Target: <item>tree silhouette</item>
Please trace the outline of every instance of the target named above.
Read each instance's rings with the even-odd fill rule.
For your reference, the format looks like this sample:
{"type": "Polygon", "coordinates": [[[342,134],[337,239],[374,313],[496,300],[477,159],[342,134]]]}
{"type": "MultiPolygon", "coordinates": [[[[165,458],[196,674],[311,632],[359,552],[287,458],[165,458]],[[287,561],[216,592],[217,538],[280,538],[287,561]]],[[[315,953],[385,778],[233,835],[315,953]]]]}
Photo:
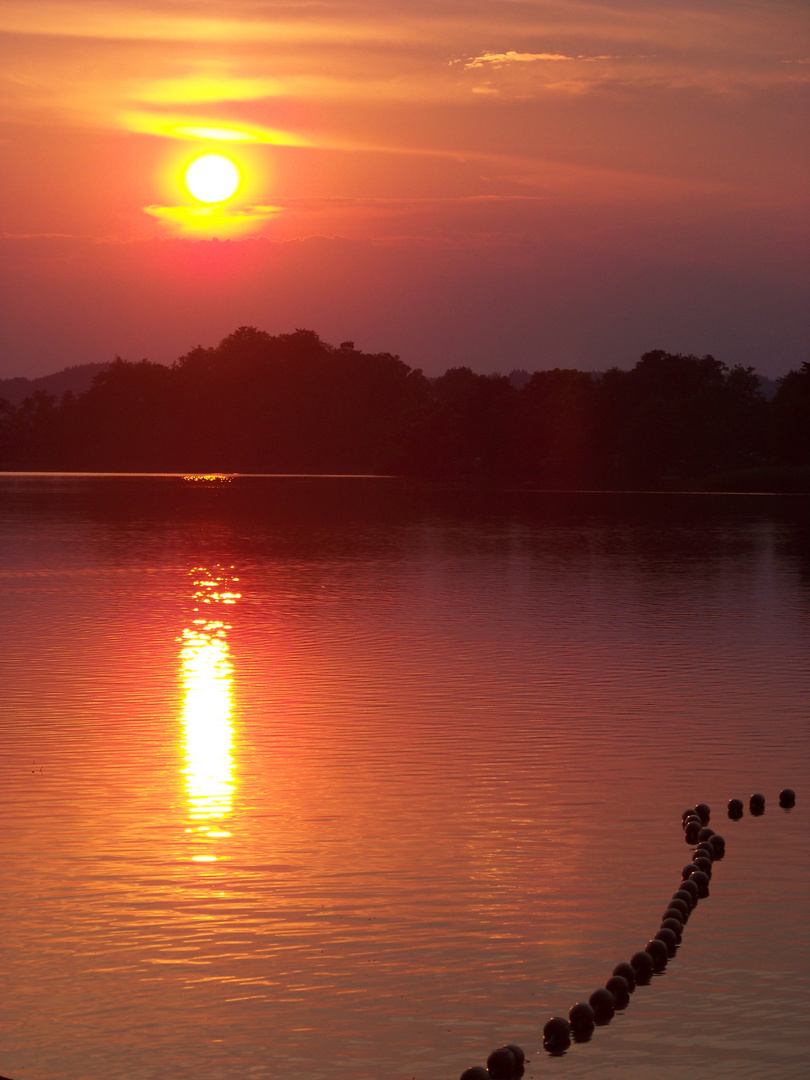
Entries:
{"type": "Polygon", "coordinates": [[[771,404],[769,431],[772,449],[777,459],[793,466],[810,466],[810,363],[804,362],[799,370],[792,370],[780,380],[777,392],[771,404]]]}
{"type": "Polygon", "coordinates": [[[477,374],[468,367],[452,368],[432,381],[391,353],[364,353],[350,340],[334,347],[306,328],[275,336],[251,326],[241,326],[214,347],[195,346],[170,366],[119,359],[97,374],[89,391],[57,398],[38,391],[16,406],[0,400],[0,467],[126,471],[389,473],[422,476],[532,481],[550,487],[656,487],[699,482],[710,474],[759,465],[810,465],[810,364],[783,377],[772,403],[764,398],[753,368],[729,367],[712,357],[649,351],[629,370],[613,368],[600,375],[575,370],[513,371],[510,377],[477,374]]]}

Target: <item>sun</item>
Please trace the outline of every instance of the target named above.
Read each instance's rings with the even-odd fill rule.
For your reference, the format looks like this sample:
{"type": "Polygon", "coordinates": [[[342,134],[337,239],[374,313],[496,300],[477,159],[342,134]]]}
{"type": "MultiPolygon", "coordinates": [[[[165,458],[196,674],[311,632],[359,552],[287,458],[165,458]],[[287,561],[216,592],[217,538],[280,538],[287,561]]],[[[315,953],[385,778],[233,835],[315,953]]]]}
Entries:
{"type": "Polygon", "coordinates": [[[185,184],[190,194],[200,202],[212,204],[224,202],[232,197],[240,186],[241,176],[239,169],[231,159],[221,154],[209,153],[196,158],[186,167],[184,175],[185,184]]]}

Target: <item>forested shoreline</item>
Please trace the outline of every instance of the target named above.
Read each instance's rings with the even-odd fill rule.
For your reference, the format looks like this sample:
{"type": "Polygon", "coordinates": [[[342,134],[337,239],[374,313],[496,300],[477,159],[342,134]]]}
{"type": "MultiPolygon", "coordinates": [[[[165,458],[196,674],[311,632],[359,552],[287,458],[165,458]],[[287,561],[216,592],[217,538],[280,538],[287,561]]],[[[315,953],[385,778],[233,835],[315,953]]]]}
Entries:
{"type": "Polygon", "coordinates": [[[753,368],[729,367],[714,358],[649,351],[629,370],[614,369],[598,374],[563,369],[484,376],[462,366],[431,379],[390,353],[365,354],[348,341],[332,347],[308,329],[275,336],[244,326],[212,348],[195,347],[172,365],[120,360],[96,374],[89,391],[57,397],[38,391],[16,406],[0,398],[0,470],[316,473],[383,473],[435,478],[481,478],[489,481],[534,482],[553,487],[640,488],[676,486],[759,476],[761,489],[806,490],[810,465],[810,363],[786,375],[769,401],[753,368]]]}

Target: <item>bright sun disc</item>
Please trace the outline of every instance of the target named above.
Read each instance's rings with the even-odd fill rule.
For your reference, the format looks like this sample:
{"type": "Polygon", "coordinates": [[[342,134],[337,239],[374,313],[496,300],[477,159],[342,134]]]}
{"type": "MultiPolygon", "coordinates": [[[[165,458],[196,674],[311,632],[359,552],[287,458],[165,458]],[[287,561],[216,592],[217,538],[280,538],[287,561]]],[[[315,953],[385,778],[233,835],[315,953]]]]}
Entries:
{"type": "Polygon", "coordinates": [[[228,158],[219,154],[207,154],[194,159],[185,170],[185,184],[192,197],[203,203],[219,203],[232,197],[239,186],[241,177],[237,166],[228,158]]]}

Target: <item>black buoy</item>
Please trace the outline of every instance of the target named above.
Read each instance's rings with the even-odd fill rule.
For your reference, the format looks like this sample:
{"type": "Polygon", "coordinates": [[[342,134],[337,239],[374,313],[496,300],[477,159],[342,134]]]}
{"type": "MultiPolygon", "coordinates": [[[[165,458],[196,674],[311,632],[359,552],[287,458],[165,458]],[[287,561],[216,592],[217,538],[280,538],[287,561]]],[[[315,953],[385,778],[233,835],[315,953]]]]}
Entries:
{"type": "Polygon", "coordinates": [[[715,851],[712,842],[712,836],[707,840],[701,841],[697,846],[695,850],[695,855],[703,855],[707,858],[712,861],[715,859],[715,851]]]}
{"type": "Polygon", "coordinates": [[[727,807],[728,813],[728,817],[732,820],[739,820],[744,815],[744,806],[741,800],[733,797],[728,803],[727,807]]]}
{"type": "Polygon", "coordinates": [[[667,964],[669,956],[669,951],[667,945],[657,937],[649,941],[645,947],[645,951],[649,954],[653,964],[653,970],[657,973],[662,972],[667,964]]]}
{"type": "Polygon", "coordinates": [[[695,811],[701,820],[703,825],[707,825],[710,819],[710,809],[708,805],[704,803],[700,803],[695,806],[695,811]]]}
{"type": "Polygon", "coordinates": [[[651,979],[654,969],[652,958],[646,951],[640,952],[633,953],[630,963],[634,970],[637,985],[648,985],[651,979]]]}
{"type": "Polygon", "coordinates": [[[605,986],[594,991],[589,998],[589,1003],[593,1010],[596,1024],[601,1026],[609,1023],[615,1013],[615,999],[613,995],[605,986]]]}
{"type": "Polygon", "coordinates": [[[570,1021],[560,1017],[552,1017],[545,1023],[543,1031],[543,1045],[546,1050],[553,1055],[563,1054],[571,1045],[571,1026],[570,1021]]]}
{"type": "Polygon", "coordinates": [[[712,875],[712,861],[708,858],[699,854],[694,857],[692,867],[703,871],[710,879],[712,875]]]}
{"type": "Polygon", "coordinates": [[[513,1074],[515,1070],[515,1058],[512,1050],[504,1046],[493,1051],[489,1056],[487,1060],[487,1069],[491,1080],[512,1080],[513,1074]]]}
{"type": "Polygon", "coordinates": [[[780,807],[787,809],[795,806],[796,798],[795,792],[789,788],[785,788],[779,792],[779,803],[780,807]]]}
{"type": "MultiPolygon", "coordinates": [[[[696,901],[692,894],[692,893],[681,887],[673,896],[670,903],[679,900],[687,905],[686,921],[690,917],[691,913],[695,906],[696,901]]],[[[683,886],[683,881],[680,886],[683,886]]]]}
{"type": "Polygon", "coordinates": [[[661,941],[664,945],[667,951],[667,957],[671,958],[675,956],[677,950],[678,940],[678,935],[672,929],[661,927],[656,933],[653,940],[661,941]]]}
{"type": "Polygon", "coordinates": [[[699,830],[698,837],[698,842],[704,841],[708,841],[710,837],[714,835],[714,830],[707,826],[705,826],[699,830]]]}
{"type": "Polygon", "coordinates": [[[691,863],[684,866],[682,870],[682,880],[686,880],[691,876],[695,869],[694,863],[691,863]]]}
{"type": "Polygon", "coordinates": [[[613,967],[612,976],[620,976],[626,980],[628,984],[630,993],[634,992],[636,983],[635,976],[635,972],[631,964],[626,962],[622,962],[613,967]]]}
{"type": "Polygon", "coordinates": [[[682,813],[682,821],[685,825],[686,820],[690,817],[695,814],[694,808],[686,808],[682,813]]]}
{"type": "Polygon", "coordinates": [[[760,816],[764,813],[765,807],[765,797],[760,793],[755,793],[750,796],[749,803],[749,808],[752,815],[756,816],[760,816]]]}
{"type": "Polygon", "coordinates": [[[459,1080],[490,1080],[490,1075],[486,1069],[480,1066],[467,1068],[462,1074],[459,1080]]]}
{"type": "Polygon", "coordinates": [[[595,1024],[595,1014],[591,1005],[585,1002],[577,1002],[569,1011],[569,1019],[574,1039],[579,1042],[588,1040],[593,1033],[595,1024]]]}
{"type": "Polygon", "coordinates": [[[674,934],[676,939],[676,944],[680,945],[682,940],[683,924],[677,919],[673,917],[662,919],[661,930],[668,930],[674,934]]]}
{"type": "Polygon", "coordinates": [[[684,831],[686,843],[693,844],[698,840],[701,827],[699,823],[691,820],[686,826],[684,831]]]}
{"type": "Polygon", "coordinates": [[[709,840],[712,849],[713,859],[721,858],[725,852],[725,840],[720,834],[714,834],[709,840]]]}
{"type": "Polygon", "coordinates": [[[665,925],[667,920],[670,919],[678,925],[681,933],[682,933],[685,925],[685,919],[681,910],[672,906],[667,908],[662,916],[662,925],[665,925]]]}
{"type": "Polygon", "coordinates": [[[688,879],[681,882],[681,891],[686,891],[691,895],[693,900],[692,906],[693,910],[698,901],[700,893],[698,885],[694,880],[694,874],[688,879]]]}
{"type": "Polygon", "coordinates": [[[683,821],[682,826],[684,830],[692,823],[696,823],[699,827],[703,827],[704,823],[697,814],[693,811],[691,815],[683,821]]]}
{"type": "Polygon", "coordinates": [[[691,910],[691,898],[685,890],[678,890],[669,901],[669,908],[673,907],[681,911],[685,925],[687,921],[691,910]]]}
{"type": "Polygon", "coordinates": [[[615,1010],[622,1010],[626,1009],[629,1003],[631,990],[628,981],[623,976],[617,975],[612,975],[606,982],[606,989],[614,996],[615,1010]]]}
{"type": "Polygon", "coordinates": [[[697,885],[699,892],[699,897],[703,899],[709,896],[709,877],[701,870],[696,869],[692,876],[689,880],[697,885]]]}

